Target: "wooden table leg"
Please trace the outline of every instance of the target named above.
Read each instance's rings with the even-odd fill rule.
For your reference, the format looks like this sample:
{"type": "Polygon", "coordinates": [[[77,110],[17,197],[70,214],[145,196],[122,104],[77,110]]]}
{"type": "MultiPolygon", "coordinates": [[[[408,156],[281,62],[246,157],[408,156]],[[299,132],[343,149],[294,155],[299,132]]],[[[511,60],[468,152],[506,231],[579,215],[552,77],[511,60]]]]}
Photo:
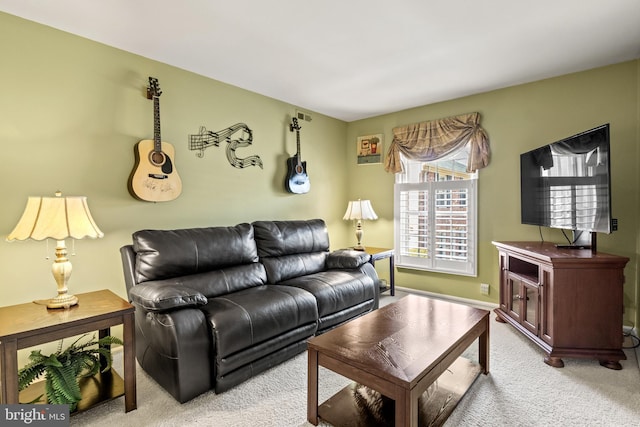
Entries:
{"type": "Polygon", "coordinates": [[[308,350],[308,379],[307,402],[307,416],[310,423],[314,425],[318,425],[318,417],[318,351],[310,348],[308,350]]]}
{"type": "Polygon", "coordinates": [[[419,399],[419,395],[409,390],[397,387],[396,391],[395,408],[396,406],[395,417],[395,426],[403,426],[418,427],[419,399]]]}
{"type": "Polygon", "coordinates": [[[484,322],[484,332],[480,335],[479,340],[479,363],[482,369],[482,373],[486,375],[489,373],[489,352],[490,354],[489,345],[490,338],[489,331],[489,316],[485,316],[484,322]]]}
{"type": "Polygon", "coordinates": [[[17,375],[18,371],[17,360],[17,340],[5,340],[0,342],[0,384],[1,394],[0,403],[5,404],[15,404],[19,403],[18,381],[17,375]]]}
{"type": "MultiPolygon", "coordinates": [[[[106,328],[98,331],[98,338],[99,340],[104,338],[110,335],[110,328],[106,328]]],[[[107,361],[104,356],[100,355],[99,360],[100,358],[100,364],[101,370],[107,367],[107,361]]],[[[111,345],[110,345],[103,346],[110,351],[111,351],[111,345]]]]}
{"type": "Polygon", "coordinates": [[[132,313],[123,316],[123,341],[124,345],[123,354],[124,373],[125,393],[125,412],[137,409],[136,367],[135,360],[135,331],[134,314],[132,313]]]}
{"type": "Polygon", "coordinates": [[[394,260],[394,256],[393,254],[389,257],[390,273],[389,271],[390,281],[390,295],[393,296],[395,295],[395,287],[394,260]]]}

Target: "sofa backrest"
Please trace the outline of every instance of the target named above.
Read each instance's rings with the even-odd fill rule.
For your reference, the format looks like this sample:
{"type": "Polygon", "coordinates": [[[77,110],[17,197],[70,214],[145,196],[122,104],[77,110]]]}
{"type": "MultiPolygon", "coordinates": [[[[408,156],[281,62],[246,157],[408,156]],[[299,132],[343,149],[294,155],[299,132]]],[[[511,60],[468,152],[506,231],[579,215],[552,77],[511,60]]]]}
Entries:
{"type": "Polygon", "coordinates": [[[265,267],[269,283],[277,283],[292,278],[325,270],[326,258],[329,252],[329,238],[325,222],[319,218],[310,220],[280,221],[257,221],[253,223],[256,244],[260,260],[265,267]]]}
{"type": "Polygon", "coordinates": [[[252,224],[244,223],[229,227],[215,227],[172,230],[143,230],[133,233],[133,250],[135,254],[134,279],[136,284],[153,281],[164,282],[172,282],[190,287],[202,293],[209,298],[250,287],[266,284],[266,274],[263,267],[259,262],[252,224]]]}

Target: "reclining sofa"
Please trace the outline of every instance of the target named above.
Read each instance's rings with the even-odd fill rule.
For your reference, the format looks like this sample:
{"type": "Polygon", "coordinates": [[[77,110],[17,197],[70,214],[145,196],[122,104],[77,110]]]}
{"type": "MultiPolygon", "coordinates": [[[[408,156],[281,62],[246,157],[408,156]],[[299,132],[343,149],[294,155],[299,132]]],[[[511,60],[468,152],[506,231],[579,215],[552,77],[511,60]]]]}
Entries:
{"type": "Polygon", "coordinates": [[[232,226],[170,230],[143,230],[132,233],[133,243],[120,248],[128,297],[135,308],[136,332],[136,356],[140,366],[177,400],[182,403],[212,389],[220,393],[306,350],[307,339],[379,307],[379,285],[377,275],[366,253],[346,250],[329,252],[329,238],[324,220],[315,219],[300,221],[260,221],[232,226]]]}

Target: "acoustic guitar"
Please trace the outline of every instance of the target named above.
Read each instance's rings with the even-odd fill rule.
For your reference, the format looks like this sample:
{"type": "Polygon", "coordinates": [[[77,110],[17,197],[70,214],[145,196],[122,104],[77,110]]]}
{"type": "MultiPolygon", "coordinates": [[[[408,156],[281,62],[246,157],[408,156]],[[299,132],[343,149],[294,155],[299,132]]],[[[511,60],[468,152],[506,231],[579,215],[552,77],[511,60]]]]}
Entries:
{"type": "Polygon", "coordinates": [[[296,131],[297,147],[296,155],[287,159],[287,175],[285,181],[285,187],[288,192],[296,194],[300,194],[307,193],[310,188],[310,183],[308,175],[307,175],[306,162],[301,160],[300,140],[300,127],[296,118],[294,117],[290,126],[290,131],[296,131]]]}
{"type": "Polygon", "coordinates": [[[147,98],[153,100],[154,106],[154,140],[142,140],[137,143],[134,150],[136,161],[135,166],[130,178],[129,188],[133,196],[143,201],[160,202],[175,200],[181,193],[182,187],[181,179],[174,165],[175,151],[171,144],[161,141],[160,126],[160,113],[159,98],[162,93],[156,78],[149,77],[149,86],[147,90],[147,98]]]}

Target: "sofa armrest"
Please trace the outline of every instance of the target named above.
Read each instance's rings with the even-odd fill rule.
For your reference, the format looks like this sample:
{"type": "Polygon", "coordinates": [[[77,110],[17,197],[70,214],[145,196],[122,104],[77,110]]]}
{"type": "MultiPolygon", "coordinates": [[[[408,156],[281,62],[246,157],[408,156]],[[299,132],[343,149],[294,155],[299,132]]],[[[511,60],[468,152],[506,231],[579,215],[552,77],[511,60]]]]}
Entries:
{"type": "Polygon", "coordinates": [[[357,268],[370,261],[370,255],[363,251],[345,249],[341,249],[331,252],[328,256],[326,262],[327,269],[350,269],[357,268]]]}
{"type": "Polygon", "coordinates": [[[131,302],[136,304],[148,311],[157,312],[190,307],[194,307],[207,304],[208,300],[204,294],[185,286],[172,284],[146,283],[133,286],[129,292],[129,298],[131,302]]]}

